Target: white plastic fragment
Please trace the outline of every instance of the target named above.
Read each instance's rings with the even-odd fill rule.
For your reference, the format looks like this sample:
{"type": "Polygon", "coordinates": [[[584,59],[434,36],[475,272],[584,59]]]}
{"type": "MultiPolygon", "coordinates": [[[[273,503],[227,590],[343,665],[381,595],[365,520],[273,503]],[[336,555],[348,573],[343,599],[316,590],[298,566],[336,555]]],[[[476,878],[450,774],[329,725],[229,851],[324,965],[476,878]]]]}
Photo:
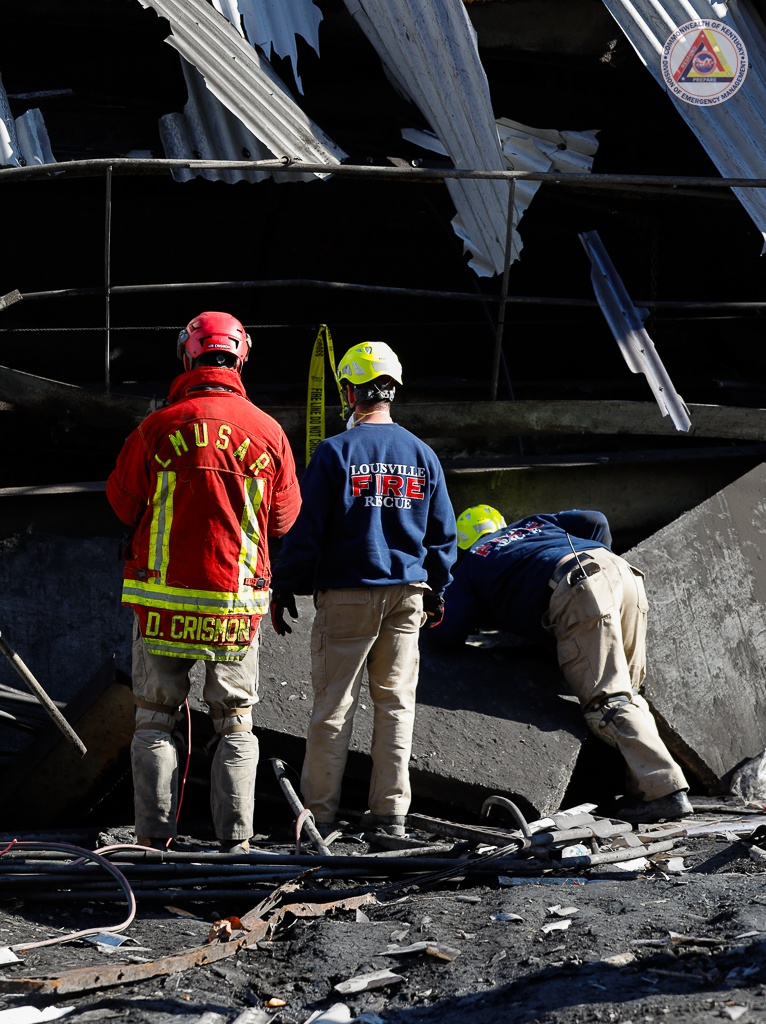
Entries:
{"type": "Polygon", "coordinates": [[[267,1011],[256,1007],[244,1009],[230,1024],[268,1024],[272,1019],[273,1015],[267,1011]]]}
{"type": "Polygon", "coordinates": [[[592,852],[588,847],[581,843],[579,843],[564,847],[561,851],[561,855],[562,859],[589,856],[592,852]]]}
{"type": "Polygon", "coordinates": [[[105,951],[110,952],[127,941],[133,941],[129,936],[119,935],[115,933],[102,932],[86,937],[86,941],[100,947],[105,947],[105,951]]]}
{"type": "Polygon", "coordinates": [[[675,857],[657,858],[656,863],[660,866],[662,870],[670,874],[683,874],[689,870],[685,864],[683,857],[677,856],[675,857]]]}
{"type": "Polygon", "coordinates": [[[64,1016],[76,1009],[76,1007],[59,1007],[51,1006],[41,1009],[31,1006],[22,1006],[0,1011],[0,1024],[36,1024],[40,1022],[54,1020],[64,1016]]]}
{"type": "Polygon", "coordinates": [[[8,947],[0,947],[0,964],[10,963],[19,961],[19,957],[8,947]]]}
{"type": "Polygon", "coordinates": [[[381,956],[396,955],[407,953],[424,952],[428,955],[450,962],[461,952],[456,948],[437,943],[425,941],[416,942],[404,947],[396,945],[392,945],[380,953],[381,956]]]}
{"type": "Polygon", "coordinates": [[[722,1012],[725,1016],[727,1016],[732,1020],[738,1020],[743,1014],[747,1012],[748,1008],[747,1006],[739,1005],[728,1005],[723,1007],[722,1012]]]}
{"type": "Polygon", "coordinates": [[[602,963],[611,965],[612,966],[624,966],[636,960],[635,954],[628,952],[623,952],[607,957],[603,958],[602,963]]]}
{"type": "Polygon", "coordinates": [[[336,984],[334,990],[342,994],[347,994],[360,992],[397,983],[404,980],[403,976],[394,973],[387,969],[358,975],[336,984]]]}
{"type": "Polygon", "coordinates": [[[305,1024],[347,1024],[352,1020],[350,1008],[343,1003],[335,1003],[327,1009],[314,1012],[305,1022],[305,1024]]]}
{"type": "Polygon", "coordinates": [[[623,861],[619,861],[608,865],[609,869],[625,872],[632,872],[643,871],[649,867],[649,861],[644,857],[623,861]]]}
{"type": "Polygon", "coordinates": [[[579,912],[578,908],[571,906],[562,907],[561,905],[557,904],[547,908],[548,912],[549,913],[555,916],[562,917],[569,917],[579,912]]]}
{"type": "Polygon", "coordinates": [[[566,930],[569,928],[572,922],[570,917],[545,923],[541,929],[544,933],[549,933],[553,931],[566,930]]]}
{"type": "Polygon", "coordinates": [[[515,913],[509,912],[497,912],[490,915],[490,919],[496,921],[523,921],[523,917],[515,913]]]}

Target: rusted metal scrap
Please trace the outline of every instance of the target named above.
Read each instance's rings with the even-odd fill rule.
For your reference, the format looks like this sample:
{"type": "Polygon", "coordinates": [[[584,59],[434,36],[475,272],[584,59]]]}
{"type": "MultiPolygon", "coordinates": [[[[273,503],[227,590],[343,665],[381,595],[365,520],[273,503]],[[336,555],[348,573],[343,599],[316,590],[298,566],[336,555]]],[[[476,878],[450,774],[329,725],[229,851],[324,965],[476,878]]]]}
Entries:
{"type": "Polygon", "coordinates": [[[365,903],[375,902],[373,894],[321,904],[293,904],[273,909],[281,890],[276,890],[272,898],[249,911],[241,920],[242,929],[231,933],[230,937],[215,941],[142,964],[124,964],[107,967],[76,969],[52,978],[25,978],[0,980],[0,992],[45,995],[69,995],[102,988],[142,981],[148,978],[168,975],[209,964],[227,958],[272,936],[287,915],[306,917],[320,917],[337,910],[354,910],[365,903]]]}

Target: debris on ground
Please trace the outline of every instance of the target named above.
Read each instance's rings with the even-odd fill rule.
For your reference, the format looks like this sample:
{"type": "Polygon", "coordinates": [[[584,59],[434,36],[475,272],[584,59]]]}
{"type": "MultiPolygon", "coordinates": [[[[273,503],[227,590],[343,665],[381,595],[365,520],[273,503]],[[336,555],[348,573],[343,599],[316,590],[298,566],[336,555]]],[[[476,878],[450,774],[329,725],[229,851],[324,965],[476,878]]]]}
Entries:
{"type": "Polygon", "coordinates": [[[729,811],[643,827],[600,816],[593,805],[583,804],[528,823],[515,808],[506,824],[464,823],[412,814],[405,837],[367,837],[350,821],[322,854],[304,833],[298,853],[293,829],[253,838],[249,854],[221,855],[212,844],[184,835],[167,851],[136,849],[122,828],[94,836],[93,850],[55,839],[0,836],[0,1024],[49,1018],[23,1015],[27,1007],[84,1020],[121,1016],[135,1022],[189,1021],[269,1021],[279,1024],[329,1021],[381,1022],[571,1024],[582,1021],[667,1019],[694,1024],[745,1006],[748,1020],[765,1020],[766,1002],[764,865],[750,856],[766,829],[766,814],[729,803],[729,811]]]}

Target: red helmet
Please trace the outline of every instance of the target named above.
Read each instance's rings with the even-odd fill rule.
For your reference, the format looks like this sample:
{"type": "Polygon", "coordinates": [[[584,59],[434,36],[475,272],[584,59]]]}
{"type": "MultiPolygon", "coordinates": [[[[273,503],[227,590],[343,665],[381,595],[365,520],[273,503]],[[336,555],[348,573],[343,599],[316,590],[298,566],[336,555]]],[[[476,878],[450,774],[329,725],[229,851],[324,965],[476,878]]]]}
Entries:
{"type": "Polygon", "coordinates": [[[208,311],[197,315],[178,335],[177,350],[179,358],[183,360],[185,371],[191,369],[197,359],[205,354],[218,352],[229,353],[237,357],[236,370],[240,372],[249,355],[251,339],[240,322],[229,313],[208,311]]]}

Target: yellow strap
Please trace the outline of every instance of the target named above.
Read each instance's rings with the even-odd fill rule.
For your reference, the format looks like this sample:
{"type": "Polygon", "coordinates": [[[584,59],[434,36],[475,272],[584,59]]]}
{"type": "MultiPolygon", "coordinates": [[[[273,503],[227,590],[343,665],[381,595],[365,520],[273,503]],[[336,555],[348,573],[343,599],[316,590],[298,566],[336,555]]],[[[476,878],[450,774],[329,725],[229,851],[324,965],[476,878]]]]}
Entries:
{"type": "Polygon", "coordinates": [[[345,400],[344,390],[337,380],[332,338],[328,325],[322,324],[319,328],[313,347],[309,373],[307,400],[306,425],[306,463],[308,463],[316,447],[325,438],[325,354],[329,355],[330,367],[335,378],[341,404],[341,418],[345,420],[351,412],[345,400]]]}
{"type": "Polygon", "coordinates": [[[330,365],[339,395],[341,406],[340,416],[345,421],[350,413],[350,409],[346,401],[345,394],[345,390],[337,378],[337,368],[334,354],[332,338],[328,327],[324,325],[327,341],[327,349],[330,361],[330,365]]]}
{"type": "Polygon", "coordinates": [[[325,361],[325,339],[326,325],[321,325],[317,334],[314,344],[310,364],[308,386],[306,420],[306,447],[305,456],[307,465],[318,444],[325,438],[325,416],[324,412],[325,392],[324,383],[325,361]]]}

